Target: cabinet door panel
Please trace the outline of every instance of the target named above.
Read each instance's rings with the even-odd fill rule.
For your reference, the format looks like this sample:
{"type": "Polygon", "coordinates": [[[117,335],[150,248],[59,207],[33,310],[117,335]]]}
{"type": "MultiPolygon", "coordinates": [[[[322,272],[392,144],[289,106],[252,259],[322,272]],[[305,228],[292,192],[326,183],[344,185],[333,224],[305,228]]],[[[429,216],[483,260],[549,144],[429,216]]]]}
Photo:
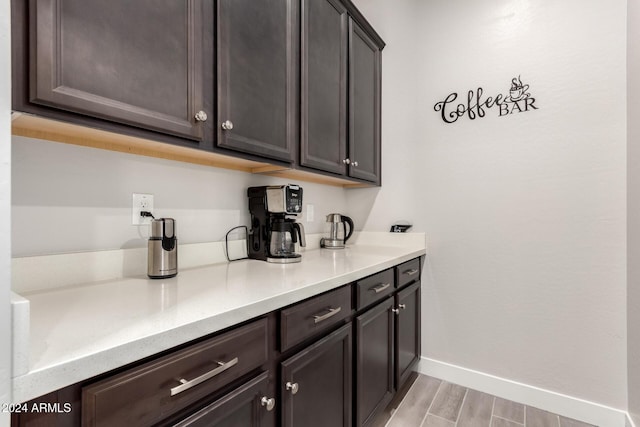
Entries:
{"type": "Polygon", "coordinates": [[[349,176],[375,182],[380,182],[380,82],[381,52],[368,35],[354,22],[350,20],[350,59],[349,88],[350,103],[349,146],[349,157],[352,163],[349,168],[349,176]]]}
{"type": "Polygon", "coordinates": [[[299,26],[298,9],[294,0],[218,0],[218,146],[244,152],[288,161],[292,159],[293,145],[296,140],[296,95],[297,79],[296,75],[297,49],[296,34],[299,26]],[[232,128],[221,126],[226,121],[232,122],[232,128]]]}
{"type": "Polygon", "coordinates": [[[205,64],[203,56],[203,39],[204,25],[202,0],[141,0],[133,2],[125,0],[100,1],[96,0],[31,0],[29,10],[31,20],[30,31],[30,101],[36,103],[198,140],[203,139],[205,124],[195,119],[196,112],[205,108],[203,98],[203,75],[205,64]]]}
{"type": "Polygon", "coordinates": [[[399,307],[396,324],[396,334],[397,338],[396,349],[396,387],[397,389],[404,383],[419,360],[421,351],[420,342],[421,307],[420,300],[420,282],[418,282],[399,292],[396,297],[396,307],[399,307]]]}
{"type": "Polygon", "coordinates": [[[302,0],[302,64],[301,165],[341,174],[346,173],[346,167],[343,161],[346,157],[346,143],[347,41],[348,19],[345,7],[336,0],[302,0]]]}
{"type": "Polygon", "coordinates": [[[260,427],[273,424],[273,412],[269,412],[261,403],[261,399],[268,396],[268,373],[266,372],[256,378],[239,387],[235,390],[178,423],[174,427],[235,427],[239,426],[254,427],[260,427]]]}
{"type": "Polygon", "coordinates": [[[391,297],[383,302],[356,318],[355,324],[356,332],[356,358],[357,362],[356,373],[356,399],[357,405],[356,412],[357,426],[363,426],[371,422],[377,414],[385,408],[393,396],[394,390],[393,378],[394,355],[393,348],[394,340],[393,319],[394,315],[391,309],[393,305],[393,298],[391,297]]]}
{"type": "Polygon", "coordinates": [[[286,427],[301,426],[309,427],[342,426],[351,426],[351,421],[352,377],[351,328],[350,323],[297,354],[282,363],[281,377],[282,409],[282,425],[286,427]],[[297,384],[297,391],[294,395],[291,390],[287,390],[286,383],[297,384]]]}

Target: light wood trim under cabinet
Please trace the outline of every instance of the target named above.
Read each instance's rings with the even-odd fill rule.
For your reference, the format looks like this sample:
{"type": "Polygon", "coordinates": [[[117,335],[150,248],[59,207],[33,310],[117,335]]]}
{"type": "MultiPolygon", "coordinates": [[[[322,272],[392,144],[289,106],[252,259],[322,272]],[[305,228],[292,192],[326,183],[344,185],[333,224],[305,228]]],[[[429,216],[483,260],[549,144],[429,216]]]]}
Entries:
{"type": "Polygon", "coordinates": [[[211,152],[204,151],[105,131],[35,116],[26,113],[14,112],[12,116],[12,135],[70,144],[113,151],[209,166],[302,181],[348,188],[369,187],[369,185],[357,183],[349,180],[306,172],[260,162],[242,159],[211,152]]]}

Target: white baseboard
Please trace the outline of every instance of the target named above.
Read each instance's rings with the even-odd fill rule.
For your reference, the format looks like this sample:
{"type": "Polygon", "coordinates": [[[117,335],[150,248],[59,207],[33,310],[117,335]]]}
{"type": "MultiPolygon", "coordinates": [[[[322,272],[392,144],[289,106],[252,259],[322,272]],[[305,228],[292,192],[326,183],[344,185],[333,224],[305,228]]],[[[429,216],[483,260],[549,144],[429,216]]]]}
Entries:
{"type": "Polygon", "coordinates": [[[601,427],[616,427],[635,426],[626,412],[596,403],[577,398],[506,379],[428,358],[422,357],[417,368],[418,372],[469,388],[535,407],[601,427]]]}

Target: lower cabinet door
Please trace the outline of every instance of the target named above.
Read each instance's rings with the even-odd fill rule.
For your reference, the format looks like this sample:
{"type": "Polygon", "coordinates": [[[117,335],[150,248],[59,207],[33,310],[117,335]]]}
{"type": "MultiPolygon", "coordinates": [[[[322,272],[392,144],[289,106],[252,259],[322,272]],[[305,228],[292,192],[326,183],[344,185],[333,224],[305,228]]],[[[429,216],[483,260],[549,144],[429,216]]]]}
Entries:
{"type": "Polygon", "coordinates": [[[419,360],[421,351],[420,344],[421,333],[420,330],[421,319],[420,292],[420,283],[419,281],[396,294],[396,305],[398,312],[396,319],[396,370],[395,374],[396,382],[396,389],[399,389],[409,376],[419,360]]]}
{"type": "Polygon", "coordinates": [[[307,427],[326,427],[351,426],[352,388],[352,347],[351,322],[281,363],[282,423],[284,427],[302,426],[307,427]]]}
{"type": "Polygon", "coordinates": [[[174,427],[236,427],[240,426],[255,427],[274,426],[275,398],[267,394],[268,388],[268,371],[253,379],[228,394],[174,425],[174,427]]]}
{"type": "Polygon", "coordinates": [[[356,350],[356,425],[361,426],[370,424],[380,412],[388,405],[394,394],[393,372],[394,360],[393,349],[394,339],[393,298],[389,298],[356,318],[355,322],[356,350]]]}

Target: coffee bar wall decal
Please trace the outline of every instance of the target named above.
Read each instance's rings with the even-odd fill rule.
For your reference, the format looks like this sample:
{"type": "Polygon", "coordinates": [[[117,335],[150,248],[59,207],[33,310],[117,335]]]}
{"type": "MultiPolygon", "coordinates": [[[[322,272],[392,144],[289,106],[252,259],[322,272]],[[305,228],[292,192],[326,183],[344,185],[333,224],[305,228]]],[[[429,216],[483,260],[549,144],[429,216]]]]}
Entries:
{"type": "Polygon", "coordinates": [[[483,97],[484,93],[483,89],[480,87],[475,90],[468,90],[466,102],[454,103],[458,98],[458,93],[454,92],[448,95],[443,101],[437,102],[434,106],[435,112],[440,112],[442,120],[447,123],[453,123],[465,115],[471,120],[485,117],[488,110],[495,109],[499,117],[503,117],[516,113],[527,112],[538,108],[535,104],[535,99],[529,92],[529,85],[522,82],[520,76],[512,79],[510,89],[508,95],[499,94],[494,96],[483,97]]]}

